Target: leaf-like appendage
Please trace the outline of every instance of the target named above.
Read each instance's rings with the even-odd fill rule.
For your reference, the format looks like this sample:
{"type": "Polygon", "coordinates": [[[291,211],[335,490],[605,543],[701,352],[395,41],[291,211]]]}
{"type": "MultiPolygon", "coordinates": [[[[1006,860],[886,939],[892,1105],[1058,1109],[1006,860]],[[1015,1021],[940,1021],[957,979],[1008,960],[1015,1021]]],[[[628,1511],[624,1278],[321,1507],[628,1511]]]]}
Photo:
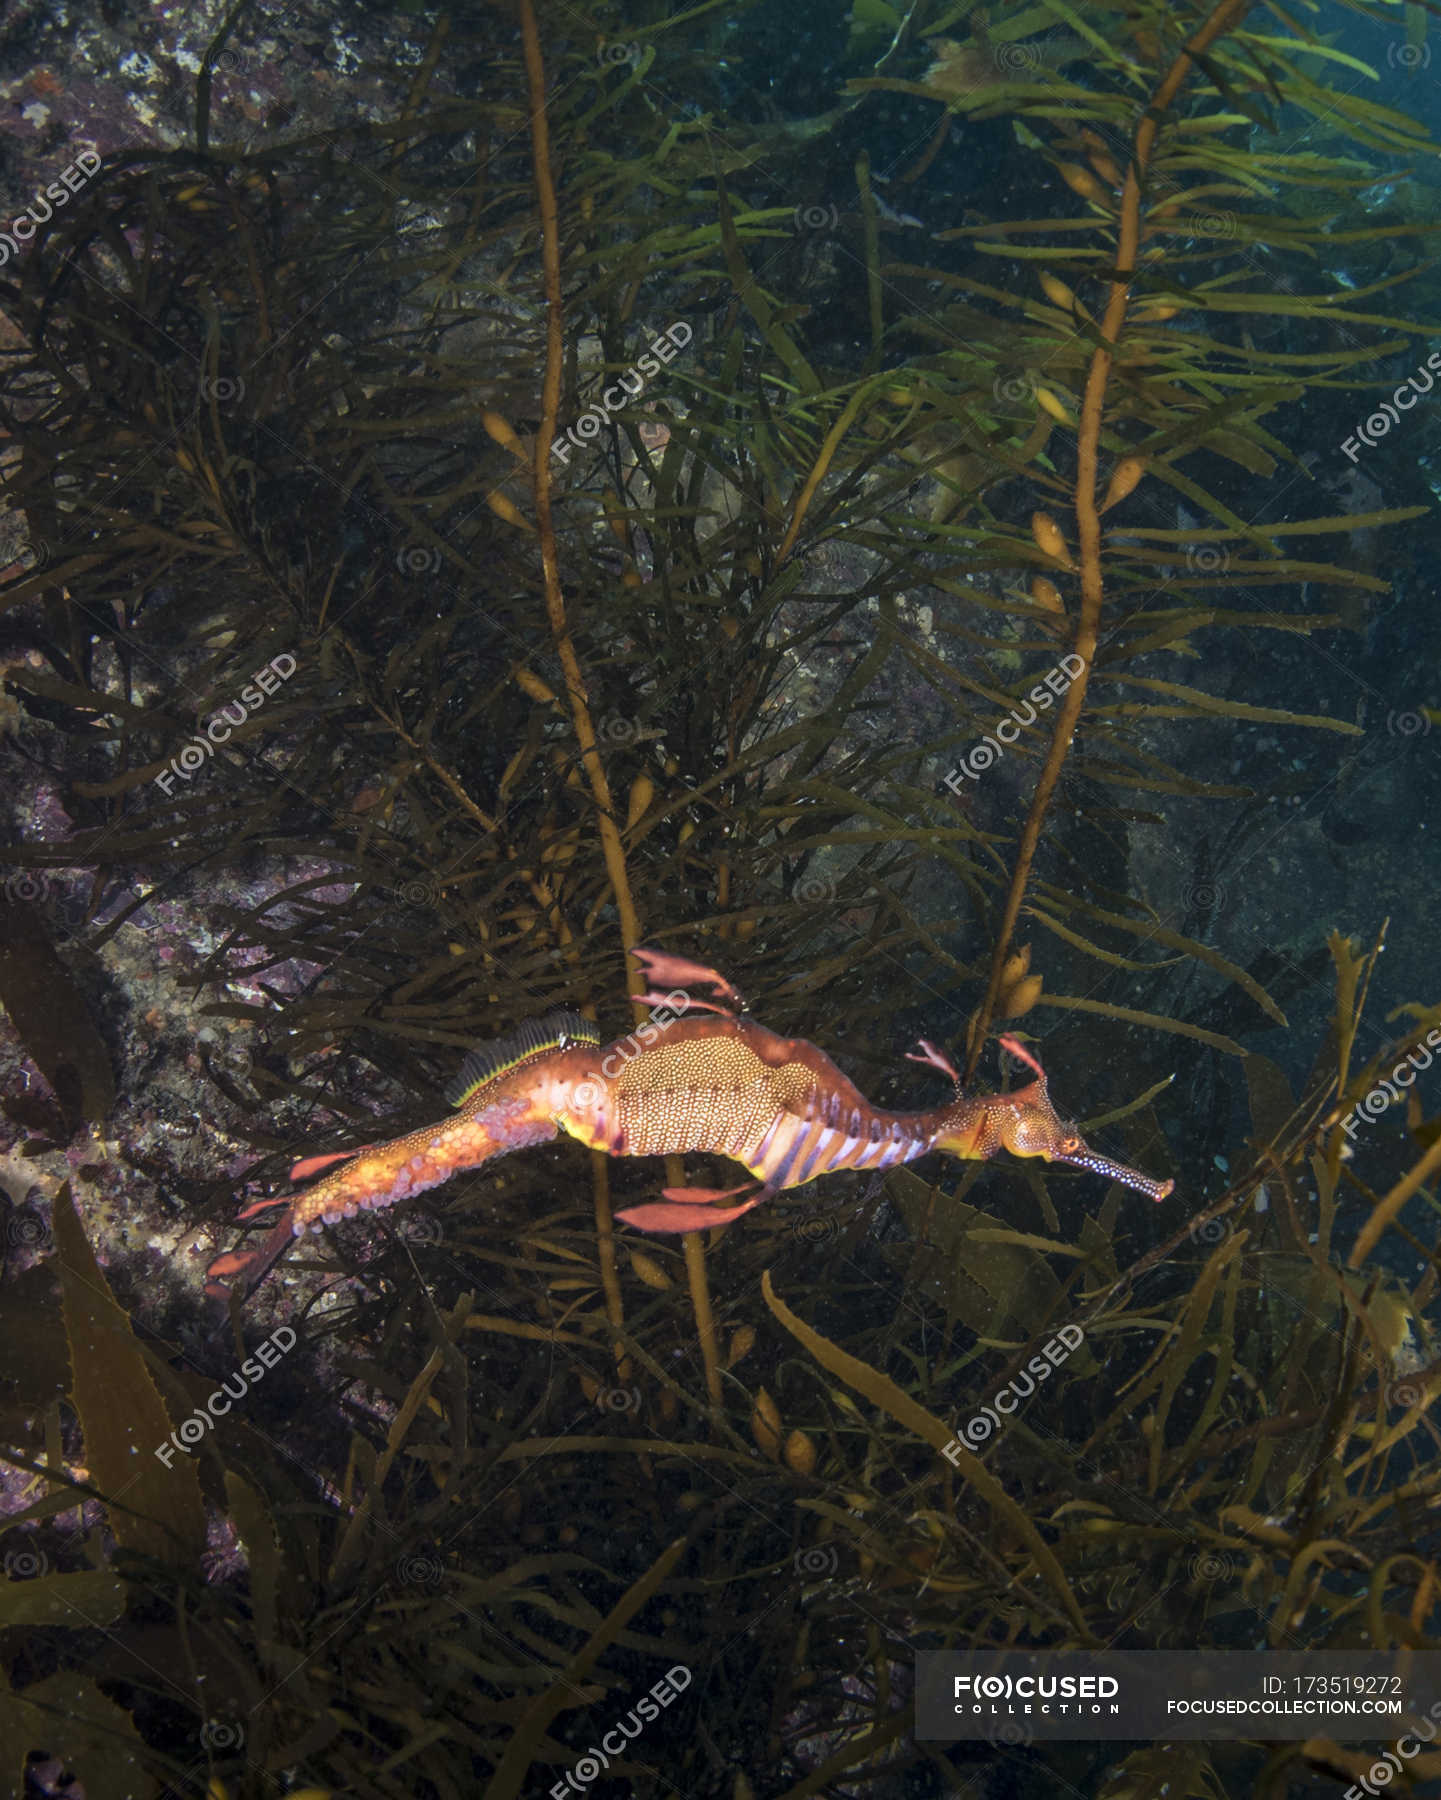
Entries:
{"type": "Polygon", "coordinates": [[[107,1497],[111,1526],[120,1545],[169,1562],[197,1558],[204,1546],[206,1526],[198,1475],[187,1452],[174,1452],[167,1462],[156,1454],[175,1429],[125,1314],[111,1292],[83,1231],[67,1182],[53,1201],[53,1227],[58,1248],[64,1322],[71,1367],[70,1395],[81,1422],[86,1462],[96,1487],[107,1497]]]}

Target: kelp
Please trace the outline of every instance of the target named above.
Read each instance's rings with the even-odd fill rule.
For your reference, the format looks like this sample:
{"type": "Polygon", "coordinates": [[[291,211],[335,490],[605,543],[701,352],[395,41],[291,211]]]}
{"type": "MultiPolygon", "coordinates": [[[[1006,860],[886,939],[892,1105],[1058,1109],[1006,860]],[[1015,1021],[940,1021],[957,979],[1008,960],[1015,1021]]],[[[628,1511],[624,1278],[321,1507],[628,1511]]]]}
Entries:
{"type": "MultiPolygon", "coordinates": [[[[117,154],[3,279],[8,497],[30,527],[29,565],[6,586],[6,685],[75,829],[5,847],[27,890],[84,870],[84,908],[49,922],[103,957],[149,906],[205,903],[194,1015],[245,1031],[245,1068],[216,1074],[272,1179],[289,1161],[428,1117],[470,1045],[562,1005],[623,1033],[635,941],[706,957],[735,977],[769,1025],[815,1038],[871,1091],[893,1084],[903,1038],[964,1036],[979,1062],[995,1018],[1059,1021],[1052,1077],[1145,1161],[1191,1181],[1225,1147],[1225,1191],[1156,1216],[1028,1166],[837,1179],[731,1231],[633,1250],[611,1231],[610,1192],[649,1193],[660,1171],[546,1146],[394,1217],[342,1226],[295,1257],[301,1345],[178,1464],[127,1492],[117,1457],[175,1429],[245,1354],[89,1255],[104,1215],[56,1213],[64,1310],[26,1290],[24,1317],[69,1353],[10,1361],[6,1418],[38,1497],[6,1526],[17,1636],[5,1636],[7,1755],[72,1748],[90,1793],[105,1793],[104,1743],[137,1760],[113,1791],[267,1792],[277,1775],[379,1795],[510,1793],[558,1781],[667,1668],[698,1678],[606,1775],[641,1792],[845,1792],[881,1772],[950,1792],[959,1768],[908,1733],[914,1651],[979,1643],[1432,1644],[1434,1122],[1407,1115],[1406,1168],[1344,1129],[1384,1066],[1355,1047],[1375,952],[1332,940],[1338,1000],[1326,1042],[1296,1047],[1290,996],[1314,971],[1232,958],[1208,941],[1208,907],[1259,826],[1252,790],[1187,750],[1220,722],[1353,737],[1352,721],[1282,695],[1230,651],[1350,627],[1385,584],[1353,546],[1418,509],[1257,517],[1253,476],[1290,469],[1295,410],[1366,393],[1366,362],[1420,340],[1387,255],[1425,255],[1426,231],[1364,222],[1365,156],[1434,156],[1401,114],[1315,85],[1329,48],[1300,22],[1221,8],[1035,4],[1004,20],[924,1],[853,34],[869,69],[815,118],[747,121],[719,52],[727,9],[521,11],[418,39],[411,92],[396,118],[243,150],[221,143],[208,83],[237,11],[200,72],[195,150],[117,154]],[[876,180],[848,133],[890,94],[919,107],[935,168],[954,115],[1007,130],[1021,205],[887,250],[876,180]],[[1148,890],[1130,831],[1210,808],[1184,916],[1148,890]],[[1085,672],[1018,729],[1003,782],[968,783],[964,761],[1067,655],[1085,672]],[[1085,1342],[999,1434],[983,1407],[1067,1323],[1085,1342]],[[1344,101],[1344,154],[1271,148],[1270,120],[1344,101]],[[617,404],[606,401],[676,322],[690,339],[617,404]],[[102,1650],[47,1617],[68,1595],[105,1634],[102,1650]],[[697,96],[695,117],[653,99],[659,66],[697,96]],[[1238,1146],[1222,1057],[1251,1125],[1238,1146]],[[1327,284],[1340,242],[1364,278],[1327,284]],[[283,657],[294,672],[241,699],[283,657]]],[[[1106,1780],[1117,1800],[1158,1779],[1219,1791],[1207,1754],[1136,1751],[1106,1780]]],[[[1333,1754],[1289,1744],[1226,1769],[1260,1791],[1333,1754]]],[[[1034,1791],[1067,1765],[1052,1746],[1031,1749],[1034,1791]]],[[[196,1215],[229,1239],[232,1201],[211,1194],[196,1215]]],[[[915,165],[887,197],[925,209],[915,165]]],[[[1436,1017],[1416,1008],[1400,1055],[1436,1017]]]]}
{"type": "Polygon", "coordinates": [[[14,892],[0,910],[0,1003],[68,1118],[72,1130],[83,1119],[99,1125],[108,1118],[115,1100],[115,1081],[108,1050],[92,1018],[83,990],[54,949],[41,912],[20,893],[14,892]]]}

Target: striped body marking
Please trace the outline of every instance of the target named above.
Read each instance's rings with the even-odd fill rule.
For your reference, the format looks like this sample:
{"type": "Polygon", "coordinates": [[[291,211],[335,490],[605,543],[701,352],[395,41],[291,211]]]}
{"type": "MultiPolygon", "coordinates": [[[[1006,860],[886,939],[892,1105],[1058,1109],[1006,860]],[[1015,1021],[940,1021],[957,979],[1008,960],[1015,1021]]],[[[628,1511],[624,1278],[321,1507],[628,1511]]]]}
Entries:
{"type": "Polygon", "coordinates": [[[929,1115],[886,1112],[872,1107],[840,1070],[812,1045],[803,1061],[794,1054],[797,1044],[748,1021],[696,1020],[686,1040],[666,1039],[623,1067],[612,1083],[614,1124],[597,1145],[612,1154],[655,1155],[701,1150],[740,1162],[769,1190],[793,1188],[840,1169],[884,1169],[920,1156],[931,1146],[923,1126],[929,1115]]]}

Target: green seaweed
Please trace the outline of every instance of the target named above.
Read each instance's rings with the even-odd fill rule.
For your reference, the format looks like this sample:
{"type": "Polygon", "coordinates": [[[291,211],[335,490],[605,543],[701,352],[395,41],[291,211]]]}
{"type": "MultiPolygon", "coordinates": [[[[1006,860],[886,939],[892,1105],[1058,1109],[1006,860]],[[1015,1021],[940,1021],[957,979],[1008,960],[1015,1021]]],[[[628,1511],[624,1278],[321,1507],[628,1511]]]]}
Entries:
{"type": "MultiPolygon", "coordinates": [[[[562,1006],[624,1031],[631,928],[733,974],[768,1024],[815,1039],[874,1091],[897,1062],[897,992],[924,995],[928,1030],[966,1014],[974,1059],[999,1019],[1050,1018],[1052,1078],[1159,1169],[1170,1122],[1185,1166],[1226,1148],[1227,1191],[1181,1224],[1026,1167],[844,1179],[699,1244],[632,1249],[610,1227],[611,1192],[648,1193],[659,1170],[549,1146],[434,1195],[424,1211],[337,1228],[289,1265],[300,1349],[157,1487],[130,1490],[116,1458],[232,1366],[139,1291],[103,1370],[86,1319],[121,1315],[64,1199],[55,1214],[65,1322],[27,1286],[19,1316],[72,1345],[63,1405],[50,1356],[6,1358],[8,1456],[38,1490],[5,1539],[49,1558],[2,1637],[6,1745],[69,1754],[91,1792],[269,1794],[280,1770],[319,1789],[401,1797],[534,1791],[561,1778],[632,1696],[677,1663],[706,1675],[607,1776],[644,1794],[849,1792],[883,1774],[954,1792],[963,1770],[909,1735],[908,1668],[916,1649],[982,1643],[1435,1644],[1428,1304],[1435,1290],[1435,1121],[1406,1119],[1408,1173],[1341,1127],[1378,1072],[1356,1041],[1375,953],[1333,937],[1336,1012],[1297,1090],[1240,1036],[1287,1024],[1298,969],[1229,960],[1149,892],[1127,828],[1204,800],[1220,847],[1245,835],[1253,795],[1183,761],[1178,733],[1228,721],[1354,736],[1351,721],[1223,687],[1220,645],[1350,628],[1385,583],[1346,543],[1416,509],[1252,523],[1237,510],[1237,476],[1295,467],[1285,408],[1367,388],[1366,361],[1420,339],[1387,254],[1419,271],[1429,229],[1355,222],[1377,159],[1436,155],[1401,115],[1317,84],[1329,49],[1303,23],[1151,2],[1077,9],[1047,0],[1001,22],[964,6],[857,10],[851,57],[872,62],[825,114],[777,126],[729,116],[710,9],[541,11],[564,322],[555,419],[562,431],[675,319],[695,346],[533,481],[548,452],[546,230],[509,16],[416,42],[416,81],[398,118],[244,151],[218,142],[208,78],[241,13],[231,11],[198,80],[196,149],[117,155],[3,281],[7,494],[30,528],[31,565],[0,597],[36,654],[5,669],[6,690],[62,772],[73,835],[6,845],[10,867],[87,870],[96,896],[80,940],[102,954],[143,902],[102,915],[117,883],[143,875],[147,904],[216,887],[195,1012],[248,1028],[249,1070],[232,1078],[268,1181],[290,1160],[428,1117],[471,1044],[562,1006]],[[985,218],[891,260],[848,126],[890,93],[922,107],[934,150],[955,117],[1008,122],[1037,216],[985,218]],[[1008,751],[1031,812],[962,800],[945,778],[1062,656],[1088,664],[1070,733],[1038,719],[1008,751]],[[960,1441],[979,1405],[1065,1323],[1086,1345],[994,1444],[960,1441]],[[282,655],[296,667],[186,779],[179,750],[282,655]],[[854,180],[858,223],[823,245],[795,225],[822,167],[854,180]],[[1247,1141],[1213,1135],[1194,1094],[1229,1060],[1251,1114],[1247,1141]],[[656,107],[644,77],[664,55],[710,103],[693,118],[656,107]],[[1335,221],[1375,265],[1364,288],[1326,285],[1335,221]],[[859,349],[838,354],[815,302],[826,254],[859,349]],[[80,1580],[102,1645],[39,1619],[80,1580]],[[1339,135],[1287,151],[1266,135],[1283,106],[1339,135]],[[120,1549],[54,1521],[99,1494],[120,1549]],[[124,1742],[144,1776],[107,1774],[99,1747],[124,1742]],[[441,53],[486,79],[440,92],[441,53]],[[1165,75],[1210,19],[1215,31],[1173,86],[1165,75]],[[1399,1277],[1392,1245],[1419,1251],[1423,1273],[1399,1277]]],[[[1098,1791],[1275,1792],[1332,1753],[1288,1743],[1262,1759],[1210,1747],[1131,1751],[1098,1791]]],[[[1027,1793],[1055,1787],[1066,1747],[1034,1746],[1027,1793]]],[[[228,1246],[233,1202],[213,1198],[196,1219],[228,1246]]]]}
{"type": "Polygon", "coordinates": [[[0,907],[0,1003],[62,1108],[72,1130],[82,1119],[100,1125],[110,1116],[115,1101],[115,1081],[108,1050],[92,1019],[88,1003],[73,974],[55,951],[42,914],[22,897],[11,896],[0,907]]]}

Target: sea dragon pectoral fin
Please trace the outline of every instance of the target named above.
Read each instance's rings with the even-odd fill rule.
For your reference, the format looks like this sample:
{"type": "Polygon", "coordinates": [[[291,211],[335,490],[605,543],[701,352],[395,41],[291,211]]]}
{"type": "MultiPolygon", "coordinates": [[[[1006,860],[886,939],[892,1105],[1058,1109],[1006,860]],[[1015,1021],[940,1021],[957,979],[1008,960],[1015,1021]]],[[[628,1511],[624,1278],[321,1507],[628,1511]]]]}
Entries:
{"type": "Polygon", "coordinates": [[[773,1196],[775,1190],[763,1186],[746,1201],[735,1207],[712,1206],[709,1202],[727,1199],[746,1190],[748,1183],[729,1190],[714,1190],[698,1188],[666,1188],[663,1192],[670,1204],[647,1203],[618,1212],[616,1218],[641,1230],[682,1234],[730,1223],[773,1196]]]}

